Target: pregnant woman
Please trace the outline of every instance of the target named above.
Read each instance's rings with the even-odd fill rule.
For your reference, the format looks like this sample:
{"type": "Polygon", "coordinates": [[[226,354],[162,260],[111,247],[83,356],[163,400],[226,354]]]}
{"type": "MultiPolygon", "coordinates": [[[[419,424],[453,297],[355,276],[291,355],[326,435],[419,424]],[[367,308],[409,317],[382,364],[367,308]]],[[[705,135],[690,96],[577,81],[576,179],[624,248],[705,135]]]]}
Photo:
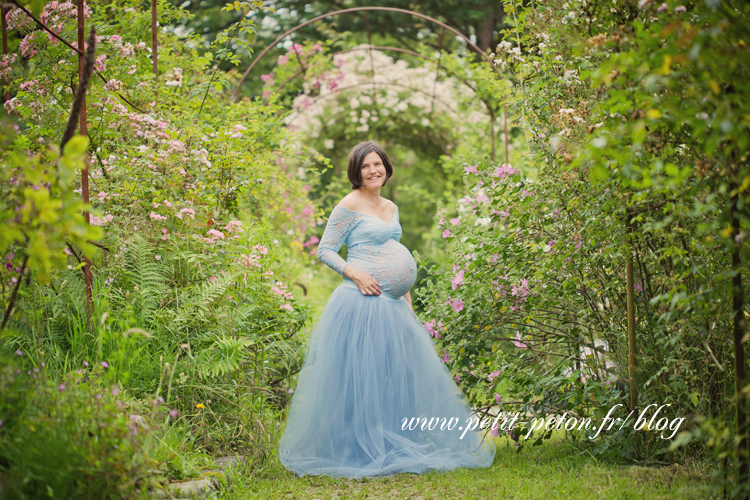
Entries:
{"type": "Polygon", "coordinates": [[[466,431],[471,409],[437,354],[429,334],[413,312],[409,291],[416,279],[416,265],[410,253],[399,241],[402,233],[397,205],[380,196],[380,189],[393,174],[393,167],[383,148],[370,140],[354,147],[349,155],[348,174],[352,190],[332,211],[318,249],[318,256],[327,265],[343,276],[343,284],[333,292],[311,334],[305,359],[279,448],[280,460],[285,467],[301,476],[308,474],[355,478],[432,470],[449,470],[458,467],[487,467],[492,463],[495,452],[494,441],[484,438],[480,429],[466,431]],[[349,256],[344,260],[337,253],[344,243],[349,256]],[[433,419],[431,425],[420,425],[433,419]],[[452,420],[452,431],[446,424],[452,420]]]}

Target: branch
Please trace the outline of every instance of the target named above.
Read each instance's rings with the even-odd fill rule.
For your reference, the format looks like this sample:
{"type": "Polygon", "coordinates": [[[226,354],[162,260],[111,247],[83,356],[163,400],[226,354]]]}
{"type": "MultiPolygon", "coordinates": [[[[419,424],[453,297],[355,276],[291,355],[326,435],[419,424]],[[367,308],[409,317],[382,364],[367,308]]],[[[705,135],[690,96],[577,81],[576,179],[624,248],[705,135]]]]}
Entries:
{"type": "Polygon", "coordinates": [[[76,92],[71,111],[63,136],[60,146],[60,154],[62,155],[65,145],[75,134],[81,112],[84,106],[86,94],[90,81],[95,60],[95,51],[96,35],[95,28],[92,26],[89,33],[85,55],[82,73],[76,92]]]}
{"type": "MultiPolygon", "coordinates": [[[[17,0],[12,0],[12,4],[3,4],[6,6],[15,6],[24,12],[28,16],[38,25],[44,30],[71,49],[78,55],[84,55],[81,51],[73,46],[68,42],[52,31],[27,9],[23,6],[17,3],[17,0]]],[[[134,104],[118,92],[117,94],[119,98],[141,113],[146,114],[146,112],[134,104]]],[[[105,84],[109,81],[98,71],[94,69],[94,73],[96,73],[105,84]]]]}
{"type": "Polygon", "coordinates": [[[21,282],[23,281],[23,275],[25,271],[28,259],[28,255],[26,255],[23,262],[19,276],[18,280],[11,296],[9,304],[5,312],[2,323],[0,326],[0,331],[4,330],[7,322],[10,316],[16,300],[18,290],[19,290],[21,282]]]}
{"type": "Polygon", "coordinates": [[[297,285],[302,288],[303,292],[303,295],[306,296],[308,292],[306,286],[298,282],[294,282],[293,284],[297,285]]]}
{"type": "Polygon", "coordinates": [[[81,259],[73,247],[70,243],[66,242],[67,247],[69,248],[71,252],[77,260],[79,264],[82,263],[81,259]]]}
{"type": "Polygon", "coordinates": [[[103,245],[92,241],[87,241],[90,243],[98,247],[111,253],[111,249],[103,245]]]}

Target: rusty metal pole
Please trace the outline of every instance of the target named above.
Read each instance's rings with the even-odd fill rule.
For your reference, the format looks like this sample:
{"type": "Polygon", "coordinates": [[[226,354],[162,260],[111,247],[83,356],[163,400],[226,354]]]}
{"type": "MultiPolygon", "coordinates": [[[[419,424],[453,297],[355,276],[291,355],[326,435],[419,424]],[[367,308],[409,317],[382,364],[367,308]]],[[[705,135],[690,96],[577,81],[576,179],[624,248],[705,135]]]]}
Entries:
{"type": "MultiPolygon", "coordinates": [[[[79,58],[78,56],[79,70],[79,86],[83,77],[85,45],[84,0],[77,0],[77,12],[78,42],[79,58]]],[[[93,311],[93,286],[92,263],[90,259],[84,255],[84,267],[85,287],[87,299],[87,312],[89,320],[93,311]]],[[[89,182],[88,157],[84,161],[84,166],[82,170],[81,184],[82,196],[85,205],[89,205],[89,182]]],[[[84,95],[79,121],[79,133],[85,137],[87,134],[86,97],[84,95]]],[[[85,223],[90,223],[90,213],[86,210],[84,214],[85,223]]]]}
{"type": "MultiPolygon", "coordinates": [[[[7,32],[6,11],[4,3],[0,9],[2,19],[1,23],[2,35],[2,48],[4,57],[8,55],[7,36],[7,32]]],[[[7,76],[5,84],[6,88],[5,93],[5,101],[8,101],[10,98],[10,78],[7,76]]]]}
{"type": "MultiPolygon", "coordinates": [[[[748,482],[750,471],[748,452],[747,420],[746,370],[744,339],[747,326],[745,315],[745,294],[744,290],[741,251],[740,229],[739,200],[739,186],[733,181],[730,186],[731,192],[736,193],[731,197],[729,206],[730,232],[731,241],[734,245],[731,254],[731,264],[735,274],[732,279],[732,293],[733,315],[732,330],[734,341],[735,387],[734,397],[736,414],[737,432],[734,444],[738,469],[738,484],[745,486],[748,482]]],[[[736,161],[735,149],[730,155],[730,163],[736,161]]],[[[737,179],[737,172],[735,163],[732,172],[737,179]]]]}
{"type": "MultiPolygon", "coordinates": [[[[631,209],[626,208],[626,240],[627,244],[626,255],[626,287],[627,321],[628,345],[628,359],[629,393],[630,391],[629,403],[634,421],[638,420],[639,411],[638,406],[637,371],[637,348],[634,288],[634,278],[632,248],[633,238],[631,217],[632,219],[632,213],[631,209]]],[[[636,438],[634,445],[636,456],[640,457],[639,440],[636,438]]]]}

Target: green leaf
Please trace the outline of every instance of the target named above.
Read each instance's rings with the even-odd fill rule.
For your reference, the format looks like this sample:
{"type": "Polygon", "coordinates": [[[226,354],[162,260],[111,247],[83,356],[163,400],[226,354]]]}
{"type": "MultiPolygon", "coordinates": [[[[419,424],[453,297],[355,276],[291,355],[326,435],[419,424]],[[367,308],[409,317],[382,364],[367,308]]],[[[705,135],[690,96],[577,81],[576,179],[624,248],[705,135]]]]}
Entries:
{"type": "Polygon", "coordinates": [[[598,163],[594,165],[589,174],[589,178],[592,182],[597,183],[603,181],[608,177],[609,173],[608,169],[601,163],[598,163]]]}

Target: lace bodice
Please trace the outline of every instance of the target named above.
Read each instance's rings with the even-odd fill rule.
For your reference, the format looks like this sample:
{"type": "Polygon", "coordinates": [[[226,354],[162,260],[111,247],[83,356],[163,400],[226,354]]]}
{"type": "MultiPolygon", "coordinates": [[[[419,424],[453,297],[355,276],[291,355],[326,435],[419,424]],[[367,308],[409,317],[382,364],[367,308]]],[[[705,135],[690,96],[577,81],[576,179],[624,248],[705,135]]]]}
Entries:
{"type": "Polygon", "coordinates": [[[388,224],[378,217],[353,211],[338,204],[331,213],[317,251],[320,260],[343,276],[343,271],[347,265],[351,265],[360,271],[368,273],[378,284],[381,291],[395,297],[400,297],[410,290],[416,279],[416,265],[413,258],[405,246],[399,242],[402,232],[399,222],[398,207],[388,224]],[[346,261],[337,252],[346,243],[348,253],[346,261]]]}

